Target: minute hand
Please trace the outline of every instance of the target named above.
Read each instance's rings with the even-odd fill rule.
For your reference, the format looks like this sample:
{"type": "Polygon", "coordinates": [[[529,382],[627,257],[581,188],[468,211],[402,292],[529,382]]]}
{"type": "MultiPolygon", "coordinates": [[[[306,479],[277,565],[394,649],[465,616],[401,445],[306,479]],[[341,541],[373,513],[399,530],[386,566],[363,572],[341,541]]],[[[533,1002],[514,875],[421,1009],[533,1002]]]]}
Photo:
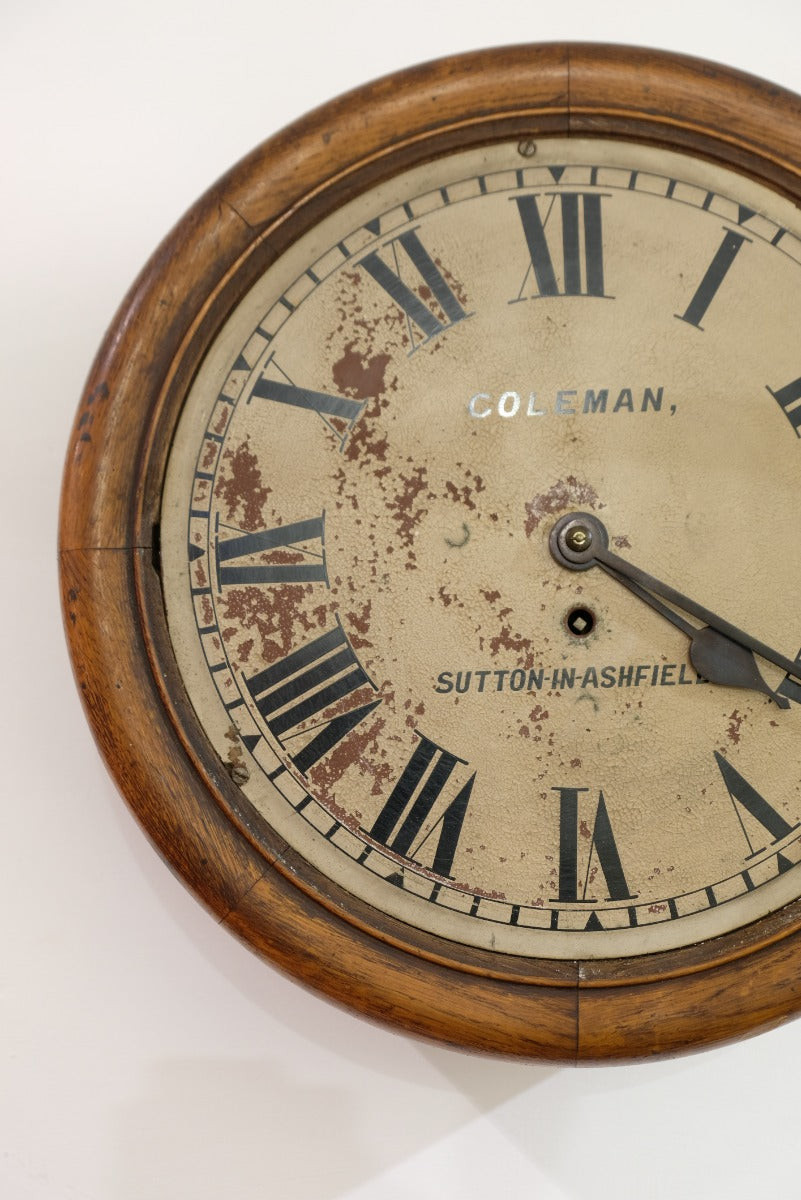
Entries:
{"type": "Polygon", "coordinates": [[[652,592],[714,629],[732,642],[736,642],[790,674],[801,683],[801,665],[742,630],[685,595],[633,564],[606,548],[598,548],[595,554],[596,562],[603,568],[610,568],[607,574],[624,576],[646,590],[652,592]]]}
{"type": "Polygon", "coordinates": [[[723,661],[737,646],[758,655],[783,670],[794,679],[801,682],[801,663],[795,661],[750,635],[677,590],[609,550],[607,530],[595,516],[576,513],[558,523],[551,541],[555,556],[565,566],[580,570],[596,564],[681,629],[691,639],[690,656],[696,669],[710,681],[756,688],[773,696],[782,707],[787,706],[784,697],[777,697],[759,677],[759,684],[746,678],[749,673],[743,660],[735,655],[735,661],[723,661]],[[655,595],[661,597],[703,623],[707,628],[695,628],[655,600],[655,595]],[[590,536],[585,550],[572,550],[570,546],[571,532],[576,543],[576,530],[585,530],[590,536]],[[716,639],[711,630],[722,636],[716,639]]]}

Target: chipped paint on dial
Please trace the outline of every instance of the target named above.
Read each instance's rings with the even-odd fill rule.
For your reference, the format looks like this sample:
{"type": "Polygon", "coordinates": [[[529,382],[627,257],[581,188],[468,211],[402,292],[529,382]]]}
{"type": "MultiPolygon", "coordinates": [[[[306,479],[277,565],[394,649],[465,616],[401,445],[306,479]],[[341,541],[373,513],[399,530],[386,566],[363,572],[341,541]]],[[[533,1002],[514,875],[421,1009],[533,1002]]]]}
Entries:
{"type": "Polygon", "coordinates": [[[614,549],[792,654],[801,642],[794,601],[801,551],[773,532],[771,514],[798,506],[800,442],[776,399],[801,366],[772,313],[801,311],[801,242],[793,209],[744,179],[681,156],[596,141],[542,141],[533,160],[504,144],[429,163],[351,201],[278,259],[235,310],[198,372],[177,431],[164,494],[162,554],[166,608],[176,657],[200,720],[253,817],[254,837],[266,821],[321,873],[393,917],[446,938],[504,953],[558,958],[619,956],[669,948],[737,927],[800,894],[801,775],[796,764],[801,704],[782,712],[764,695],[706,684],[690,669],[685,636],[601,571],[566,572],[550,556],[547,536],[558,517],[577,510],[602,514],[614,549]],[[703,331],[682,318],[725,229],[743,223],[749,242],[707,308],[703,331]],[[573,634],[567,616],[578,609],[593,616],[587,637],[573,634]],[[561,258],[571,238],[578,266],[561,258]]]}

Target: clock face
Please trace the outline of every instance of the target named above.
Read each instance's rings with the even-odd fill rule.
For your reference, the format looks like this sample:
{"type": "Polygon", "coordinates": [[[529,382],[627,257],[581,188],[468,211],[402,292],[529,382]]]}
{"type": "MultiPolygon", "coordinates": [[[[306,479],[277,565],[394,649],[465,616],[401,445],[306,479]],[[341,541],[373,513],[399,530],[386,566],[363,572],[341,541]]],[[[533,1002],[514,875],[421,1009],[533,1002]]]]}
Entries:
{"type": "Polygon", "coordinates": [[[793,524],[801,490],[801,224],[794,206],[754,182],[698,159],[626,142],[545,139],[536,144],[511,142],[438,158],[358,196],[306,234],[269,269],[233,311],[195,375],[170,452],[161,516],[161,568],[170,637],[195,714],[241,793],[237,817],[255,841],[276,835],[313,868],[312,891],[335,890],[397,923],[459,945],[530,958],[615,958],[684,946],[744,925],[801,895],[800,680],[785,668],[801,647],[796,591],[801,545],[793,524]],[[662,599],[667,613],[600,565],[573,571],[552,550],[554,526],[576,512],[602,524],[610,550],[779,654],[777,665],[720,633],[727,670],[689,653],[694,629],[709,623],[662,599]]]}

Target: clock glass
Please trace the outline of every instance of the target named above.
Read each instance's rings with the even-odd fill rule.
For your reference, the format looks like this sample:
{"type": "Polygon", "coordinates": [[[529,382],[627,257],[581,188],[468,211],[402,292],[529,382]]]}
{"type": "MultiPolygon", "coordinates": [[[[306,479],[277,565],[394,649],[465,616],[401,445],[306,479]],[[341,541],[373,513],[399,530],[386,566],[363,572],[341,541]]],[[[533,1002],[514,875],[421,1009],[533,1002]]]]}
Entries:
{"type": "Polygon", "coordinates": [[[738,928],[799,896],[801,677],[792,673],[801,638],[796,599],[801,549],[794,522],[801,489],[801,221],[794,206],[750,179],[693,156],[605,139],[545,139],[449,153],[348,200],[285,251],[234,308],[195,374],[170,451],[161,515],[161,571],[170,637],[189,698],[205,733],[240,790],[236,819],[255,843],[278,836],[311,871],[298,882],[336,908],[342,895],[391,921],[397,938],[409,927],[437,941],[533,959],[616,958],[672,949],[738,928]]]}

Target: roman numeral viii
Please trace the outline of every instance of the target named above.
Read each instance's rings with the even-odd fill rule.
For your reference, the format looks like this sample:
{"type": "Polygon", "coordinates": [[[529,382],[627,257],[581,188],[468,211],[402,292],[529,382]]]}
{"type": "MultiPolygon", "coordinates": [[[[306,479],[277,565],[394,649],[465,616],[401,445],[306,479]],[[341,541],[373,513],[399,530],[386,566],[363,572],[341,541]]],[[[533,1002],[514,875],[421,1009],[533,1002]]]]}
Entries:
{"type": "Polygon", "coordinates": [[[466,765],[465,761],[418,733],[419,742],[372,827],[368,830],[369,836],[397,854],[419,863],[426,844],[436,836],[430,868],[438,875],[449,877],[475,779],[474,772],[451,800],[447,801],[447,785],[457,764],[466,765]],[[429,818],[438,802],[442,810],[432,823],[429,818]]]}
{"type": "Polygon", "coordinates": [[[599,193],[559,192],[553,193],[520,195],[511,198],[518,208],[530,260],[517,300],[526,299],[532,294],[530,280],[532,273],[537,295],[542,297],[587,296],[605,296],[602,215],[602,201],[606,195],[599,193]],[[559,228],[553,229],[554,213],[558,218],[559,228]]]}
{"type": "Polygon", "coordinates": [[[412,229],[387,242],[382,249],[389,252],[393,260],[393,267],[388,266],[377,250],[372,251],[358,262],[406,315],[412,347],[412,352],[429,339],[437,336],[470,315],[465,311],[442,271],[421,242],[416,229],[412,229]],[[423,334],[422,340],[416,330],[423,334]]]}
{"type": "Polygon", "coordinates": [[[314,718],[321,718],[311,729],[311,735],[299,749],[289,751],[289,756],[297,768],[304,773],[329,752],[382,702],[378,699],[325,717],[325,711],[335,705],[341,709],[343,703],[365,685],[376,689],[359,663],[341,626],[337,626],[244,681],[256,707],[272,733],[286,750],[288,741],[302,740],[310,732],[306,724],[314,718]]]}
{"type": "Polygon", "coordinates": [[[277,528],[246,533],[216,541],[216,566],[218,591],[227,586],[246,585],[321,582],[328,584],[324,546],[324,513],[320,516],[286,524],[277,528]]]}

